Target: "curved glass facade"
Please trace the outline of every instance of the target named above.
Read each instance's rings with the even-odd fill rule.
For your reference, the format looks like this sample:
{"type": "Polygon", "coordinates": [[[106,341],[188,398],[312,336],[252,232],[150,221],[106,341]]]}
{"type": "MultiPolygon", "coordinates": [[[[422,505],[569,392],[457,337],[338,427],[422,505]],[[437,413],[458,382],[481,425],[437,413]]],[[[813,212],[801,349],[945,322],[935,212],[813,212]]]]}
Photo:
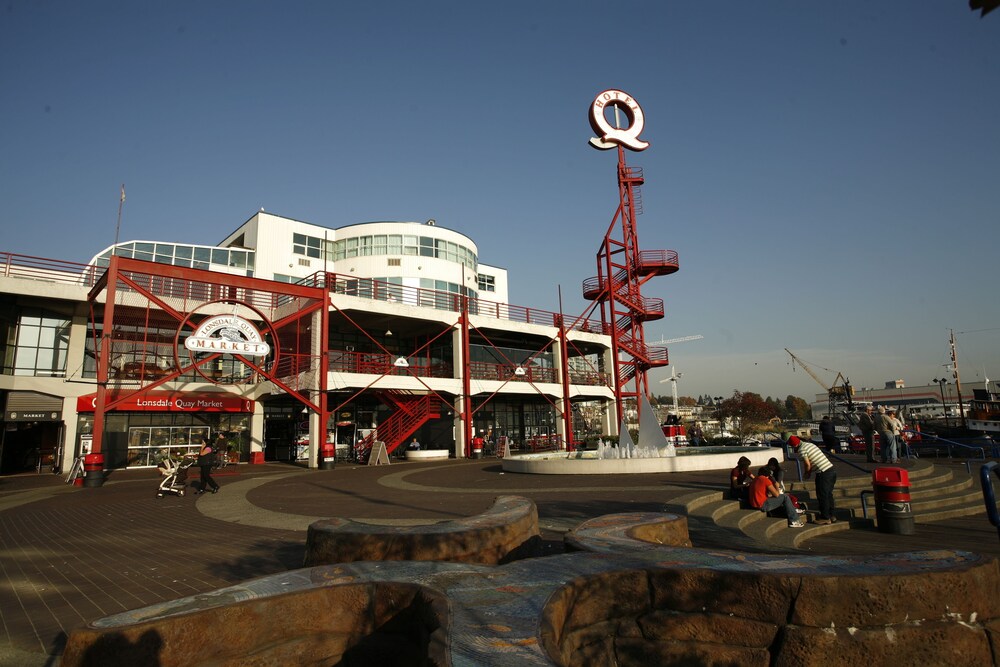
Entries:
{"type": "Polygon", "coordinates": [[[357,236],[332,242],[332,255],[328,258],[335,261],[356,257],[389,255],[394,256],[412,256],[433,257],[461,264],[475,271],[478,265],[476,253],[470,248],[453,242],[429,236],[402,234],[376,234],[357,236]]]}
{"type": "Polygon", "coordinates": [[[255,254],[254,250],[226,248],[170,243],[133,241],[119,244],[116,250],[111,248],[98,255],[91,263],[100,267],[108,267],[113,251],[118,256],[178,266],[208,270],[214,267],[225,267],[229,270],[234,268],[245,270],[247,276],[253,276],[255,261],[255,254]]]}

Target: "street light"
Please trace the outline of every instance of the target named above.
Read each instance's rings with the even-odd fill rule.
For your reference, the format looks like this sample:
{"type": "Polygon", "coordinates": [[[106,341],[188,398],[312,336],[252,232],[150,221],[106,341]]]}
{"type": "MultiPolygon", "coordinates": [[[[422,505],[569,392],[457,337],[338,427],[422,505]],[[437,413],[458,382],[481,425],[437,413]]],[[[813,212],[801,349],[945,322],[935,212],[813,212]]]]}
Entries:
{"type": "Polygon", "coordinates": [[[942,406],[945,418],[945,422],[946,426],[950,426],[948,415],[947,406],[945,400],[944,387],[948,382],[947,380],[942,378],[943,379],[933,379],[932,382],[938,384],[940,389],[942,406]]]}

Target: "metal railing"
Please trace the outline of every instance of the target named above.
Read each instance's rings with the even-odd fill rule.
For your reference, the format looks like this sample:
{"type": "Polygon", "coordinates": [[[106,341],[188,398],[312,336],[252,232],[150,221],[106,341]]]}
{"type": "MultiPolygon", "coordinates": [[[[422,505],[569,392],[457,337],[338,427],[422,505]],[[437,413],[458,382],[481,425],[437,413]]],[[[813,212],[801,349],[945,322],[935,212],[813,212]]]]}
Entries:
{"type": "MultiPolygon", "coordinates": [[[[797,456],[786,442],[783,445],[785,460],[795,462],[798,476],[798,481],[804,481],[803,466],[802,459],[797,456]]],[[[866,474],[871,473],[871,471],[828,451],[823,451],[827,457],[835,460],[866,474]]]]}
{"type": "MultiPolygon", "coordinates": [[[[946,447],[950,458],[955,458],[954,449],[966,450],[970,458],[975,458],[979,460],[986,460],[985,450],[986,444],[968,444],[955,441],[940,437],[934,434],[921,433],[921,437],[920,444],[914,445],[911,441],[910,446],[918,450],[925,442],[928,447],[938,447],[942,444],[946,447]]],[[[991,444],[991,456],[997,457],[999,453],[996,443],[991,444]]]]}
{"type": "MultiPolygon", "coordinates": [[[[387,302],[394,302],[457,312],[462,310],[463,300],[467,300],[469,312],[476,315],[515,322],[557,327],[564,319],[556,312],[462,296],[449,292],[398,285],[372,279],[354,278],[333,273],[319,272],[301,280],[296,284],[318,287],[328,284],[335,293],[387,302]]],[[[0,276],[76,285],[86,288],[91,288],[106,271],[104,267],[0,251],[0,276]]],[[[156,263],[150,262],[149,274],[137,278],[142,282],[141,286],[157,296],[180,297],[196,300],[238,296],[225,286],[188,285],[189,281],[161,277],[156,275],[156,263]],[[204,290],[204,294],[194,292],[198,289],[204,290]]],[[[239,289],[239,300],[254,301],[255,305],[278,306],[292,297],[265,295],[263,299],[248,290],[239,289]]],[[[600,320],[581,319],[572,324],[572,329],[587,332],[608,334],[600,320]]]]}
{"type": "Polygon", "coordinates": [[[996,496],[994,491],[991,472],[996,472],[1000,476],[1000,471],[997,471],[998,462],[992,461],[987,463],[980,468],[980,478],[986,511],[991,525],[997,528],[999,538],[1000,536],[1000,512],[997,508],[996,496]]]}

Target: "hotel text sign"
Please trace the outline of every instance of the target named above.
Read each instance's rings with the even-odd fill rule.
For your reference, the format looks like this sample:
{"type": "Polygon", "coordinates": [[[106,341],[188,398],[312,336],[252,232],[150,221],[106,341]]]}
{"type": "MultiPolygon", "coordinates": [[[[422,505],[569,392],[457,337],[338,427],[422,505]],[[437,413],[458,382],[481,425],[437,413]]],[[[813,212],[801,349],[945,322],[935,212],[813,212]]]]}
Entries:
{"type": "Polygon", "coordinates": [[[634,99],[623,91],[611,89],[599,93],[592,103],[590,113],[590,123],[597,136],[590,139],[591,145],[604,151],[619,145],[634,151],[641,151],[647,149],[650,144],[638,138],[644,127],[644,117],[642,109],[634,99]],[[605,115],[607,107],[613,107],[617,123],[618,112],[623,112],[629,124],[626,128],[613,127],[605,115]]]}

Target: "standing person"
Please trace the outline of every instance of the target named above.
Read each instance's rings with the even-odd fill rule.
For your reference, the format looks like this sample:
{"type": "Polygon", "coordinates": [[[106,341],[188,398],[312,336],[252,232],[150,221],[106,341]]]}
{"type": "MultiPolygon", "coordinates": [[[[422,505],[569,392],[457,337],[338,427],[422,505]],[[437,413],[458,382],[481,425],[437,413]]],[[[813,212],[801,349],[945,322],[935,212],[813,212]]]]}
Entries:
{"type": "Polygon", "coordinates": [[[815,484],[817,500],[819,507],[819,518],[814,522],[819,525],[825,525],[836,522],[833,492],[837,477],[836,471],[830,461],[817,446],[808,441],[804,442],[795,436],[791,436],[787,443],[798,452],[805,465],[805,478],[808,479],[815,470],[816,474],[815,484]]]}
{"type": "Polygon", "coordinates": [[[781,493],[774,483],[771,477],[772,472],[770,466],[763,466],[759,470],[750,487],[749,496],[750,505],[766,513],[783,506],[785,511],[789,527],[800,528],[804,526],[791,498],[786,494],[781,493]]]}
{"type": "Polygon", "coordinates": [[[211,470],[214,460],[216,454],[212,447],[209,443],[207,438],[202,439],[203,444],[198,454],[197,463],[200,469],[200,489],[196,492],[200,494],[211,488],[213,494],[219,491],[219,486],[214,480],[211,475],[211,470]]]}
{"type": "Polygon", "coordinates": [[[213,447],[213,452],[216,457],[225,457],[225,461],[228,461],[229,453],[229,444],[225,435],[223,432],[219,432],[213,447]]]}
{"type": "Polygon", "coordinates": [[[825,415],[819,424],[819,428],[824,447],[831,453],[836,453],[839,448],[839,440],[836,435],[834,424],[829,415],[825,415]]]}
{"type": "Polygon", "coordinates": [[[702,446],[704,439],[704,432],[700,421],[696,421],[688,433],[691,446],[702,446]]]}
{"type": "Polygon", "coordinates": [[[903,425],[902,421],[897,415],[896,410],[892,409],[887,411],[887,415],[893,435],[895,444],[895,448],[890,463],[898,463],[898,457],[900,452],[906,445],[903,436],[903,425]]]}
{"type": "Polygon", "coordinates": [[[888,463],[896,459],[896,447],[895,438],[892,431],[892,423],[889,418],[884,407],[880,406],[874,420],[875,429],[878,434],[880,442],[880,458],[883,463],[888,463]]]}
{"type": "Polygon", "coordinates": [[[859,416],[858,425],[865,443],[866,460],[870,463],[875,462],[874,451],[874,439],[875,425],[873,415],[873,405],[867,405],[864,412],[859,416]]]}

